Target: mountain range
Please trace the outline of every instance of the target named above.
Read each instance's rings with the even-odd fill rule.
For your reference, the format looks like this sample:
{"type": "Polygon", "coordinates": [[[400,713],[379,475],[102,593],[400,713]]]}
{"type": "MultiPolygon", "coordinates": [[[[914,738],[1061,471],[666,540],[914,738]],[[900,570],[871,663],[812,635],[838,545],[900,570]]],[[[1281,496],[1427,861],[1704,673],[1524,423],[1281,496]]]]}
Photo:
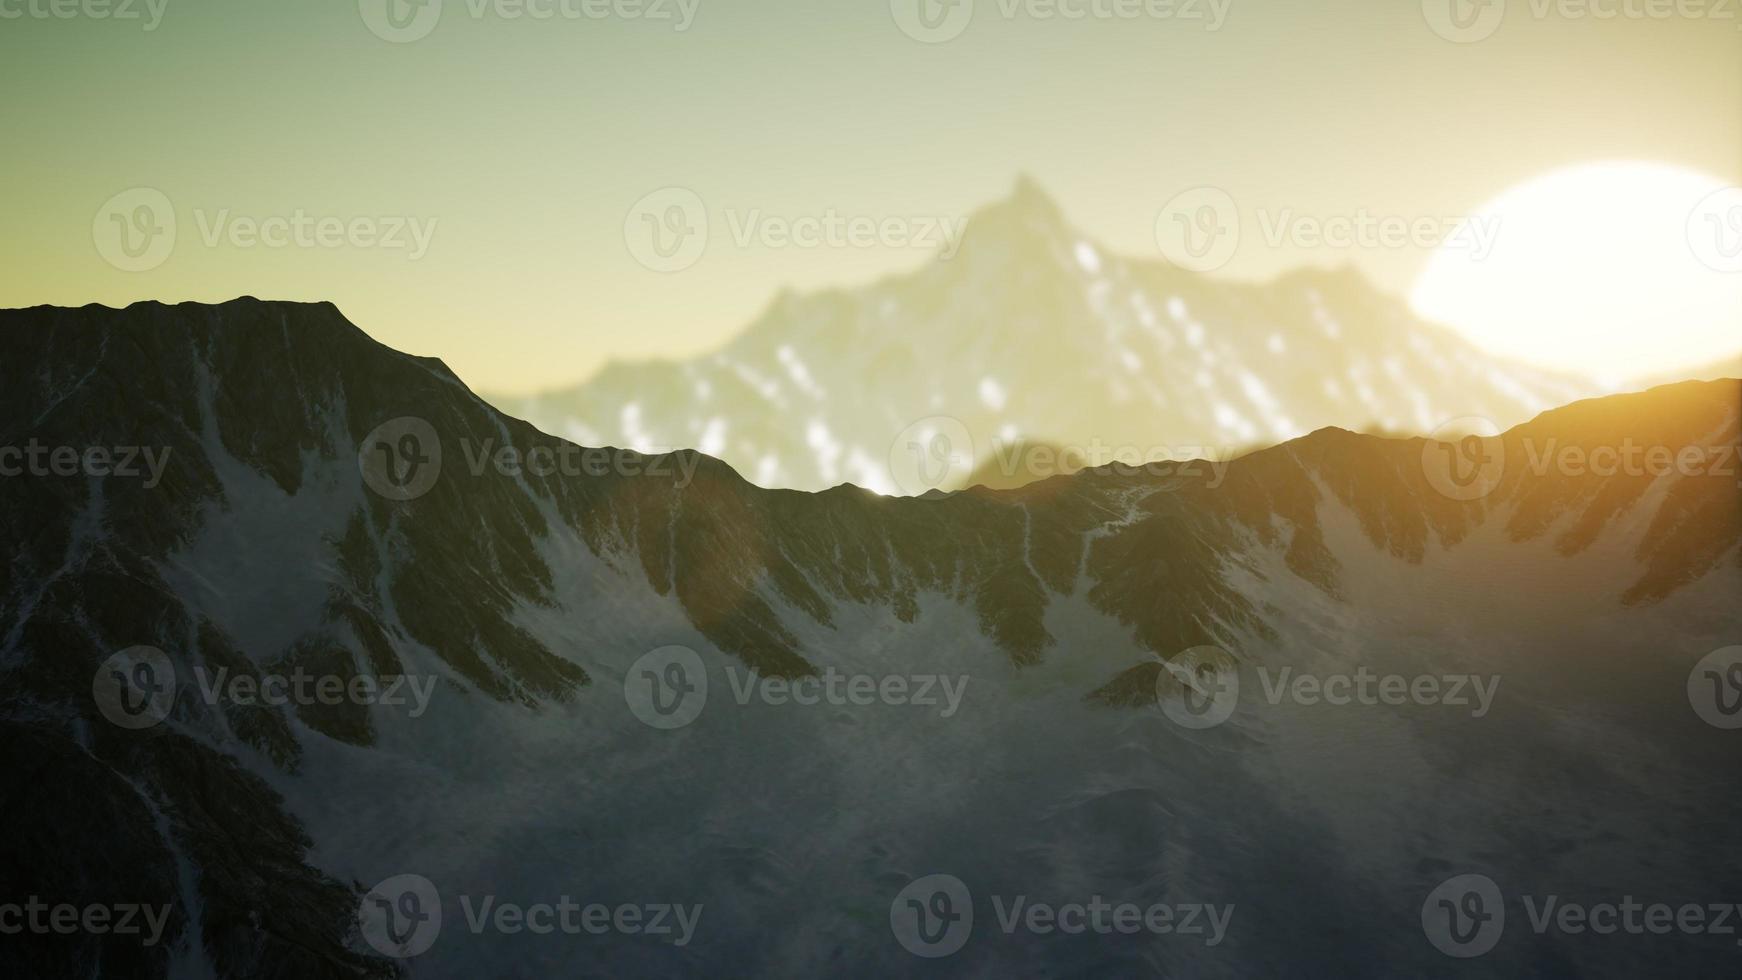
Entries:
{"type": "MultiPolygon", "coordinates": [[[[1324,428],[1242,456],[1167,467],[1100,466],[1015,488],[889,498],[851,485],[815,492],[764,489],[711,455],[583,448],[492,408],[440,362],[380,346],[329,304],[231,303],[4,310],[0,430],[0,519],[13,553],[0,571],[0,777],[7,894],[167,906],[163,943],[85,934],[5,938],[0,957],[12,976],[258,977],[849,974],[1449,975],[1464,967],[1423,938],[1423,900],[1452,875],[1486,873],[1510,895],[1733,901],[1742,852],[1729,825],[1734,738],[1688,704],[1701,659],[1742,639],[1741,381],[1692,382],[1554,407],[1495,438],[1442,443],[1324,428]],[[1012,895],[1047,902],[1217,903],[1234,909],[1224,941],[1004,931],[993,910],[1012,895]],[[700,905],[693,942],[626,934],[547,936],[472,927],[474,903],[558,901],[700,905]],[[1316,676],[1498,677],[1483,713],[1445,703],[1345,705],[1264,696],[1278,669],[1316,676]],[[969,940],[949,959],[915,958],[891,932],[892,899],[934,873],[964,881],[979,911],[969,940]],[[831,676],[945,680],[962,696],[954,708],[740,696],[754,684],[831,676]],[[425,710],[347,699],[274,703],[209,693],[218,677],[427,681],[425,710]],[[416,955],[394,956],[371,938],[372,899],[406,873],[438,887],[440,935],[416,955]],[[1183,654],[1212,645],[1244,680],[1237,706],[1215,727],[1182,726],[1167,709],[1198,692],[1183,654]],[[664,729],[646,721],[648,661],[706,694],[689,723],[664,729]],[[1698,451],[1698,466],[1660,467],[1655,448],[1698,451]],[[161,464],[154,478],[113,465],[129,454],[161,464]],[[161,706],[157,723],[130,728],[144,704],[161,706]]],[[[1069,239],[1036,193],[980,215],[958,262],[854,296],[787,300],[708,375],[722,412],[764,398],[755,348],[839,393],[824,365],[859,365],[922,402],[934,384],[982,382],[899,343],[875,356],[875,315],[887,302],[923,304],[935,320],[998,318],[1036,365],[1129,348],[1145,369],[1120,375],[1157,424],[1130,410],[1108,439],[1192,439],[1189,391],[1235,401],[1242,443],[1294,433],[1236,380],[1256,357],[1289,357],[1320,405],[1373,405],[1372,421],[1410,423],[1418,378],[1437,412],[1525,412],[1565,382],[1541,375],[1504,375],[1342,275],[1305,274],[1263,294],[1118,262],[1069,239]],[[963,277],[1016,297],[996,311],[964,307],[963,277]],[[1331,331],[1366,354],[1332,357],[1331,331]]],[[[1720,936],[1538,937],[1517,911],[1482,969],[1538,976],[1718,975],[1734,968],[1734,941],[1720,936]]],[[[1005,374],[1006,401],[970,425],[1045,418],[1048,404],[1083,425],[1111,422],[1109,405],[1068,407],[1076,378],[1005,374]]],[[[640,391],[643,426],[681,415],[701,378],[678,366],[608,370],[593,391],[640,391]]],[[[825,410],[789,373],[774,390],[800,419],[825,410]]],[[[831,475],[778,458],[790,483],[853,477],[850,451],[831,475]]],[[[873,434],[827,417],[831,438],[871,453],[873,434]]],[[[990,347],[953,350],[957,364],[1008,364],[990,347]]]]}
{"type": "Polygon", "coordinates": [[[1506,428],[1557,404],[1602,393],[1592,381],[1487,355],[1445,327],[1423,321],[1352,269],[1301,270],[1267,283],[1242,284],[1193,273],[1159,259],[1121,258],[1074,229],[1042,188],[1024,177],[1009,197],[970,216],[959,251],[861,289],[782,294],[751,324],[717,352],[684,361],[612,362],[584,384],[531,397],[489,397],[501,409],[578,443],[622,445],[650,451],[693,446],[728,463],[758,485],[818,491],[845,482],[887,493],[962,488],[976,469],[1003,486],[1068,471],[1071,465],[1016,454],[1027,443],[1063,447],[1088,464],[1231,455],[1329,427],[1429,435],[1449,421],[1475,416],[1506,428]],[[929,474],[899,458],[916,436],[924,441],[948,437],[929,474]]]}

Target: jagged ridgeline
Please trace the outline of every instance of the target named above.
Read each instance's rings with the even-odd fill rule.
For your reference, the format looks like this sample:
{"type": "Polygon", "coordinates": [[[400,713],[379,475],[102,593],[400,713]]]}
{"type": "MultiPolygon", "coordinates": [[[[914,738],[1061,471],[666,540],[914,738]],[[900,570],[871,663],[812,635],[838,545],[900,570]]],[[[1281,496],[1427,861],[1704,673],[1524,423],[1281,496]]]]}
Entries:
{"type": "MultiPolygon", "coordinates": [[[[322,793],[351,801],[339,785],[308,788],[309,772],[340,773],[389,748],[379,709],[353,703],[262,706],[178,696],[165,723],[142,733],[109,723],[93,695],[93,678],[116,652],[144,645],[164,651],[178,676],[435,676],[475,716],[523,718],[578,710],[576,726],[622,715],[621,664],[671,632],[762,677],[812,676],[862,639],[857,625],[878,616],[894,636],[966,616],[962,643],[902,651],[916,658],[986,643],[1011,684],[1036,676],[1066,693],[1072,713],[1153,702],[1161,657],[1210,643],[1260,658],[1299,628],[1300,609],[1360,609],[1376,568],[1480,568],[1501,554],[1560,570],[1598,603],[1648,619],[1684,590],[1734,582],[1742,568],[1742,501],[1734,476],[1572,472],[1542,454],[1615,445],[1736,447],[1739,382],[1690,383],[1554,409],[1495,441],[1507,462],[1476,495],[1448,488],[1430,463],[1435,445],[1329,429],[1241,458],[1218,476],[1107,466],[1016,488],[893,499],[847,485],[819,493],[759,489],[719,460],[688,450],[657,457],[568,443],[491,409],[439,362],[376,344],[330,306],[240,300],[223,304],[0,311],[8,357],[0,367],[0,466],[8,560],[0,569],[0,696],[8,848],[0,879],[77,900],[156,899],[174,908],[161,946],[73,935],[4,947],[20,974],[165,976],[207,966],[222,977],[390,976],[400,969],[356,939],[357,880],[304,820],[322,793]],[[1064,612],[1095,620],[1124,646],[1087,655],[1064,612]],[[420,465],[382,486],[372,463],[384,447],[420,465]]],[[[1545,608],[1572,600],[1545,585],[1545,608]]]]}
{"type": "Polygon", "coordinates": [[[962,237],[913,270],[857,288],[782,294],[716,352],[681,360],[613,361],[584,383],[531,397],[489,396],[491,402],[543,429],[585,444],[698,448],[730,463],[757,485],[819,490],[844,482],[881,491],[919,493],[889,467],[889,449],[910,426],[936,414],[952,418],[971,441],[972,459],[950,473],[941,488],[1025,483],[1065,468],[999,467],[1022,444],[1059,445],[1106,464],[1122,449],[1186,458],[1235,454],[1328,427],[1427,435],[1451,418],[1474,415],[1508,426],[1602,389],[1588,379],[1513,362],[1485,353],[1443,326],[1426,322],[1352,269],[1300,270],[1259,285],[1231,282],[1139,255],[1123,256],[1084,236],[1035,182],[1023,179],[1009,197],[968,215],[962,237]]]}

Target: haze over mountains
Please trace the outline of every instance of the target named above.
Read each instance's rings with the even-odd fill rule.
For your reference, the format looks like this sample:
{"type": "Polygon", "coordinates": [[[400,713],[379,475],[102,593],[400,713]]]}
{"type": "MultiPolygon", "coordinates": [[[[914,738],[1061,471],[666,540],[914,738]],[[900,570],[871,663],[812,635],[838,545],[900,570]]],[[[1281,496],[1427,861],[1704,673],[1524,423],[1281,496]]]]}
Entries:
{"type": "MultiPolygon", "coordinates": [[[[1107,468],[1016,490],[897,500],[846,487],[813,494],[766,490],[694,451],[553,472],[512,461],[572,458],[576,448],[489,407],[442,365],[377,345],[330,306],[238,300],[229,304],[0,311],[0,446],[152,447],[161,480],[36,472],[0,479],[0,524],[15,552],[0,572],[0,832],[0,881],[65,901],[151,901],[171,908],[162,946],[79,933],[0,943],[7,975],[283,977],[570,975],[965,974],[1438,975],[1458,966],[1422,937],[1422,899],[1451,874],[1486,873],[1516,894],[1710,901],[1734,898],[1742,851],[1728,825],[1734,741],[1689,709],[1689,673],[1706,654],[1742,638],[1741,382],[1690,383],[1561,407],[1478,447],[1495,460],[1473,493],[1434,468],[1455,447],[1327,430],[1238,459],[1219,476],[1107,468]],[[1153,706],[1177,692],[1160,661],[1214,643],[1247,671],[1498,676],[1488,707],[1267,703],[1256,676],[1223,726],[1182,728],[1153,706]],[[1050,901],[1210,902],[1233,908],[1225,937],[1048,935],[998,928],[993,897],[1050,901]],[[464,903],[671,901],[704,909],[688,941],[629,934],[546,936],[472,928],[464,903]],[[384,704],[259,704],[203,695],[200,677],[221,669],[253,680],[300,670],[351,681],[409,675],[434,684],[425,711],[384,704]],[[948,962],[917,959],[891,935],[891,901],[916,878],[957,875],[982,905],[971,938],[948,962]],[[945,676],[965,685],[950,713],[913,704],[785,703],[736,696],[751,669],[764,678],[945,676]],[[400,960],[373,945],[368,892],[407,873],[441,890],[430,947],[400,960]],[[642,723],[634,709],[645,656],[678,644],[712,682],[692,723],[667,731],[642,723]],[[159,725],[123,728],[104,707],[113,656],[145,644],[160,651],[170,685],[159,725]],[[1724,471],[1603,473],[1538,462],[1625,445],[1699,448],[1724,471]]],[[[1518,911],[1484,969],[1545,976],[1718,975],[1734,966],[1733,936],[1647,936],[1625,944],[1531,935],[1518,911]]],[[[1102,281],[1067,263],[1008,287],[1072,310],[1121,297],[1122,267],[1108,260],[1102,281]]],[[[1331,275],[1297,283],[1301,315],[1310,288],[1356,323],[1358,283],[1331,275]]],[[[1263,295],[1182,281],[1163,293],[1207,310],[1263,295]]],[[[998,240],[1056,261],[1047,237],[999,235],[963,268],[994,276],[998,240]]]]}
{"type": "Polygon", "coordinates": [[[1024,178],[1009,198],[973,214],[958,253],[860,289],[780,295],[757,321],[716,353],[683,361],[613,363],[579,386],[530,398],[492,398],[503,410],[579,443],[655,450],[694,447],[725,461],[758,485],[816,490],[847,482],[887,494],[966,486],[970,469],[1015,485],[1068,467],[1010,461],[1023,443],[1062,447],[1089,465],[1153,458],[1225,457],[1325,427],[1425,434],[1454,419],[1477,415],[1504,429],[1555,405],[1600,392],[1591,381],[1505,361],[1485,354],[1446,328],[1420,321],[1402,301],[1378,291],[1353,270],[1303,270],[1260,285],[1224,282],[1153,260],[1116,256],[1078,233],[1038,186],[1024,178]],[[949,457],[926,474],[893,457],[942,434],[949,457]]]}
{"type": "Polygon", "coordinates": [[[1736,357],[1725,359],[1690,370],[1677,372],[1651,379],[1639,385],[1640,388],[1653,387],[1663,384],[1669,384],[1687,380],[1716,380],[1736,378],[1742,378],[1742,354],[1736,357]]]}

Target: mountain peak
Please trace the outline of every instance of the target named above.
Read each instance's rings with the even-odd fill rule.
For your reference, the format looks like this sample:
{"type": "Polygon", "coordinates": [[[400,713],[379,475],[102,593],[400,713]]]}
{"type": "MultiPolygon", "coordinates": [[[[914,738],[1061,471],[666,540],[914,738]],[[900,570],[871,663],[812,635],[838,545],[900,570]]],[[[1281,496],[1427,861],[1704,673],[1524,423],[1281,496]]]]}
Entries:
{"type": "Polygon", "coordinates": [[[1021,173],[1008,197],[975,211],[970,217],[965,236],[966,247],[995,243],[1007,245],[1014,242],[1052,242],[1075,234],[1056,201],[1029,175],[1021,173]]]}
{"type": "Polygon", "coordinates": [[[1070,227],[1063,211],[1055,199],[1030,175],[1023,173],[1018,175],[1009,197],[983,210],[982,214],[990,212],[1003,212],[1019,217],[1028,226],[1054,232],[1070,227]]]}
{"type": "MultiPolygon", "coordinates": [[[[923,492],[929,485],[901,486],[889,460],[905,427],[942,415],[966,428],[972,462],[948,481],[949,489],[1008,446],[1042,439],[1067,448],[1102,444],[1227,453],[1281,442],[1327,424],[1354,431],[1431,432],[1447,419],[1476,415],[1507,425],[1596,390],[1581,380],[1502,361],[1415,317],[1404,304],[1375,290],[1353,266],[1303,269],[1263,284],[1232,282],[1175,269],[1156,255],[1121,256],[1084,234],[1033,177],[1021,174],[997,199],[973,210],[956,252],[871,286],[776,298],[728,347],[706,357],[601,373],[585,384],[510,403],[533,422],[585,445],[692,446],[710,450],[760,485],[820,489],[846,480],[884,492],[923,492]]],[[[1034,475],[1020,465],[1008,479],[1034,475]]]]}
{"type": "Polygon", "coordinates": [[[1030,174],[1025,172],[1018,175],[1007,203],[1015,209],[1062,218],[1062,212],[1056,202],[1030,174]]]}

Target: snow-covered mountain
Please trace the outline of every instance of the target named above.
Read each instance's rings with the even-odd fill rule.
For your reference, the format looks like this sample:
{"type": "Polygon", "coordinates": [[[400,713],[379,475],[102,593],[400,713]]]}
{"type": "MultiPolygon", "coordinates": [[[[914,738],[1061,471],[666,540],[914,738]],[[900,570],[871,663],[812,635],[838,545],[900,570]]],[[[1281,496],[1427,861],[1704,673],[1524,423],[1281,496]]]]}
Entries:
{"type": "MultiPolygon", "coordinates": [[[[1084,238],[1037,186],[1025,178],[1010,197],[971,216],[958,253],[859,290],[782,295],[745,331],[714,354],[679,362],[613,363],[580,386],[529,398],[492,398],[493,403],[543,429],[586,445],[611,444],[650,450],[696,447],[723,460],[760,486],[818,490],[846,482],[887,493],[965,486],[969,473],[1025,441],[1068,447],[1092,466],[1116,458],[1224,456],[1328,426],[1428,435],[1449,420],[1476,415],[1508,427],[1552,406],[1600,392],[1592,382],[1500,360],[1478,350],[1446,328],[1420,321],[1402,301],[1376,290],[1355,271],[1300,271],[1262,285],[1225,282],[1153,260],[1123,258],[1084,238]],[[953,434],[955,463],[936,468],[932,484],[898,458],[917,432],[953,434]]],[[[1020,461],[1017,483],[1070,468],[1020,461]]]]}
{"type": "MultiPolygon", "coordinates": [[[[1223,465],[1163,473],[1112,466],[1014,489],[892,499],[848,486],[818,493],[760,489],[708,456],[586,451],[492,410],[440,363],[382,348],[330,307],[240,300],[228,304],[0,311],[9,356],[0,373],[0,508],[11,556],[0,569],[1,895],[167,907],[162,943],[87,931],[0,937],[0,962],[11,976],[138,977],[1001,975],[1446,976],[1468,968],[1424,937],[1424,902],[1449,877],[1486,874],[1511,898],[1734,902],[1742,851],[1729,827],[1736,734],[1701,719],[1701,659],[1742,639],[1742,496],[1734,470],[1742,382],[1691,383],[1565,406],[1491,440],[1445,445],[1326,429],[1223,465]],[[1063,934],[1001,924],[1016,895],[1031,903],[1211,904],[1227,912],[1222,933],[1063,934]],[[1265,696],[1283,668],[1301,674],[1497,678],[1488,701],[1331,704],[1265,696]],[[677,905],[696,913],[682,939],[624,926],[540,935],[477,909],[565,901],[619,908],[677,905]],[[913,955],[899,895],[935,874],[961,882],[976,911],[959,950],[937,960],[913,955]],[[258,683],[298,673],[352,687],[409,675],[415,705],[354,696],[274,703],[208,691],[217,672],[258,683]],[[1191,662],[1180,654],[1210,643],[1222,649],[1243,685],[1223,724],[1179,724],[1191,662]],[[1632,448],[1701,449],[1704,467],[1602,464],[1632,448]],[[813,704],[751,686],[762,681],[851,680],[813,704]]],[[[1482,970],[1546,976],[1723,975],[1735,965],[1733,936],[1533,934],[1518,904],[1482,970]]]]}

